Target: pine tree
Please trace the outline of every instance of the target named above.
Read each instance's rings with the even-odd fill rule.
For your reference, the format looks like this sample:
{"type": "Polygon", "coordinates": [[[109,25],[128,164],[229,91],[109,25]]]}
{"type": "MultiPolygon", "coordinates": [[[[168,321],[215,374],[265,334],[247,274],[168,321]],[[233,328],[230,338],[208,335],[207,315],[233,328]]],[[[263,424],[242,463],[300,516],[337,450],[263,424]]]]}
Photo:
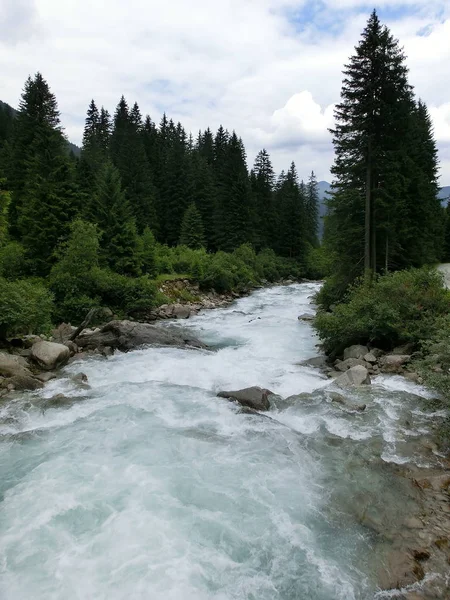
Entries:
{"type": "Polygon", "coordinates": [[[147,158],[144,145],[143,126],[139,108],[136,102],[130,112],[125,97],[122,96],[115,113],[114,120],[114,127],[111,138],[111,156],[114,164],[119,171],[122,183],[126,196],[140,232],[146,227],[150,227],[153,231],[157,231],[158,227],[157,216],[155,206],[155,190],[152,179],[152,175],[147,158]]]}
{"type": "Polygon", "coordinates": [[[196,207],[195,203],[191,203],[187,209],[184,215],[181,227],[181,233],[179,243],[193,249],[197,249],[205,246],[205,241],[203,224],[201,214],[196,207]]]}
{"type": "Polygon", "coordinates": [[[187,208],[193,200],[193,185],[191,157],[188,151],[186,142],[187,138],[185,131],[179,123],[174,129],[173,123],[169,123],[170,138],[167,153],[167,157],[165,179],[162,190],[160,191],[164,205],[165,239],[164,241],[170,245],[175,245],[178,241],[181,231],[181,223],[185,212],[187,208]]]}
{"type": "Polygon", "coordinates": [[[7,243],[8,235],[8,210],[11,198],[7,186],[6,179],[0,177],[0,248],[7,243]]]}
{"type": "Polygon", "coordinates": [[[303,259],[305,255],[306,247],[305,222],[305,199],[300,188],[296,167],[294,162],[292,162],[290,168],[286,174],[282,173],[278,181],[277,186],[278,222],[279,229],[278,236],[277,250],[280,255],[292,258],[303,259]]]}
{"type": "Polygon", "coordinates": [[[141,237],[141,250],[142,272],[152,277],[157,276],[156,251],[156,242],[155,237],[150,229],[146,227],[141,237]]]}
{"type": "Polygon", "coordinates": [[[264,148],[257,155],[251,176],[252,188],[255,200],[256,208],[256,221],[255,226],[257,238],[257,246],[264,247],[273,248],[276,243],[277,219],[274,194],[274,184],[275,176],[269,155],[264,148]]]}
{"type": "Polygon", "coordinates": [[[319,246],[318,236],[319,214],[319,195],[317,179],[314,173],[312,171],[304,192],[305,198],[305,232],[307,241],[314,247],[319,246]]]}
{"type": "Polygon", "coordinates": [[[370,17],[359,44],[344,71],[345,77],[341,93],[342,100],[335,110],[336,124],[333,135],[336,157],[332,171],[335,177],[332,196],[329,202],[330,222],[333,233],[332,246],[339,258],[340,267],[350,281],[364,270],[369,281],[373,272],[385,268],[391,261],[390,256],[394,249],[402,246],[398,234],[400,225],[409,228],[408,217],[408,204],[415,201],[408,194],[403,164],[409,152],[406,141],[409,136],[412,124],[411,115],[414,110],[412,89],[408,82],[404,56],[397,42],[386,27],[381,25],[375,10],[370,17]]]}
{"type": "Polygon", "coordinates": [[[96,193],[96,183],[98,174],[108,159],[108,148],[110,132],[111,127],[108,112],[102,107],[100,113],[93,99],[88,108],[83,137],[83,142],[81,154],[77,167],[77,179],[80,192],[82,196],[83,212],[84,216],[88,218],[92,210],[92,203],[96,193]]]}
{"type": "Polygon", "coordinates": [[[194,150],[191,157],[192,195],[193,200],[201,215],[204,227],[205,243],[208,250],[215,250],[216,246],[215,216],[216,214],[216,191],[212,169],[205,158],[198,151],[194,150]]]}
{"type": "Polygon", "coordinates": [[[67,234],[67,226],[78,210],[78,198],[74,180],[73,166],[67,154],[67,142],[62,134],[56,100],[42,76],[39,72],[33,79],[29,78],[26,82],[15,124],[8,171],[8,179],[12,193],[10,216],[11,234],[16,237],[20,236],[31,259],[34,272],[39,275],[45,275],[51,267],[53,251],[59,239],[67,234]]]}
{"type": "Polygon", "coordinates": [[[116,272],[128,275],[140,275],[141,268],[140,244],[134,218],[125,194],[122,189],[119,172],[111,163],[107,163],[100,172],[97,187],[97,193],[95,205],[97,209],[95,220],[103,234],[101,243],[105,258],[110,267],[116,272]]]}

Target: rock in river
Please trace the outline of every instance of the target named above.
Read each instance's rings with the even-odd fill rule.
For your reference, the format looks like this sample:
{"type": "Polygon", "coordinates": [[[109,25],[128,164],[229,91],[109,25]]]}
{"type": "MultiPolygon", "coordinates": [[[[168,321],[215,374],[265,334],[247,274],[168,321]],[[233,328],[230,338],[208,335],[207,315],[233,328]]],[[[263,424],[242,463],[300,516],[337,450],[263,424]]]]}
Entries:
{"type": "Polygon", "coordinates": [[[274,395],[270,390],[258,387],[250,387],[235,391],[222,391],[217,394],[218,397],[234,400],[245,406],[249,407],[256,410],[265,411],[269,410],[270,408],[269,396],[274,395]]]}
{"type": "Polygon", "coordinates": [[[359,364],[355,366],[350,368],[344,373],[335,379],[335,383],[339,386],[343,388],[364,385],[371,383],[370,377],[367,369],[359,364]]]}
{"type": "Polygon", "coordinates": [[[92,349],[107,347],[124,351],[128,351],[146,345],[176,346],[180,347],[191,346],[197,348],[206,348],[206,345],[201,342],[187,333],[173,331],[151,324],[125,320],[121,321],[112,321],[104,326],[99,330],[92,333],[80,335],[76,340],[77,345],[81,348],[92,349]]]}
{"type": "Polygon", "coordinates": [[[45,341],[36,342],[32,347],[30,356],[32,360],[45,370],[51,371],[65,364],[70,359],[70,351],[68,347],[62,344],[45,341]]]}

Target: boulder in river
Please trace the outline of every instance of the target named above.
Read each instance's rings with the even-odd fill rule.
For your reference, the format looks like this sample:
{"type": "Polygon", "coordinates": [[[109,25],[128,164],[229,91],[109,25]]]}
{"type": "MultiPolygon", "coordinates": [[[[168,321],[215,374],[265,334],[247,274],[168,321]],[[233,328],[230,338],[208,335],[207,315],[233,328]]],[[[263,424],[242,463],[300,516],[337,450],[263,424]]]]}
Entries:
{"type": "Polygon", "coordinates": [[[269,396],[274,395],[270,390],[256,386],[234,391],[222,391],[217,394],[218,397],[234,400],[245,406],[256,410],[265,411],[270,410],[270,405],[269,396]]]}
{"type": "Polygon", "coordinates": [[[7,377],[13,377],[17,375],[27,375],[32,376],[31,372],[24,366],[24,359],[18,356],[0,352],[0,376],[7,377]]]}
{"type": "Polygon", "coordinates": [[[348,401],[345,397],[340,394],[332,392],[330,396],[332,402],[339,404],[351,410],[362,412],[366,409],[366,404],[355,404],[348,401]]]}
{"type": "Polygon", "coordinates": [[[300,366],[310,367],[315,368],[324,369],[328,367],[329,366],[327,360],[328,359],[324,356],[316,356],[318,357],[313,357],[305,360],[297,364],[300,366]]]}
{"type": "Polygon", "coordinates": [[[365,355],[369,352],[368,346],[358,345],[353,345],[348,347],[344,350],[343,356],[344,360],[351,358],[358,359],[363,359],[365,355]]]}
{"type": "Polygon", "coordinates": [[[399,373],[403,371],[403,366],[410,361],[411,357],[410,355],[404,355],[390,354],[383,357],[380,361],[381,371],[385,373],[399,373]]]}
{"type": "Polygon", "coordinates": [[[45,341],[41,341],[34,344],[31,349],[30,358],[39,365],[42,369],[50,371],[63,365],[70,359],[70,351],[67,346],[58,343],[45,341]]]}
{"type": "Polygon", "coordinates": [[[353,367],[358,365],[362,366],[368,369],[370,365],[363,360],[361,359],[353,358],[349,358],[343,361],[336,361],[334,366],[337,371],[339,371],[344,372],[353,367]]]}
{"type": "Polygon", "coordinates": [[[172,331],[152,324],[136,322],[125,320],[120,321],[116,320],[105,325],[100,329],[94,332],[80,335],[76,340],[77,345],[81,348],[91,349],[102,348],[107,346],[113,349],[118,349],[122,351],[128,351],[146,345],[155,345],[184,347],[189,346],[197,348],[205,348],[207,346],[189,334],[176,331],[172,331]]]}
{"type": "Polygon", "coordinates": [[[298,316],[298,320],[303,321],[314,321],[315,317],[313,314],[304,313],[298,316]]]}
{"type": "Polygon", "coordinates": [[[344,388],[370,384],[371,383],[370,376],[367,369],[363,366],[357,365],[352,367],[335,379],[335,383],[340,387],[344,388]]]}
{"type": "Polygon", "coordinates": [[[5,378],[1,385],[5,388],[10,390],[23,391],[34,390],[42,388],[44,384],[39,380],[31,375],[25,374],[18,374],[11,377],[5,378]]]}

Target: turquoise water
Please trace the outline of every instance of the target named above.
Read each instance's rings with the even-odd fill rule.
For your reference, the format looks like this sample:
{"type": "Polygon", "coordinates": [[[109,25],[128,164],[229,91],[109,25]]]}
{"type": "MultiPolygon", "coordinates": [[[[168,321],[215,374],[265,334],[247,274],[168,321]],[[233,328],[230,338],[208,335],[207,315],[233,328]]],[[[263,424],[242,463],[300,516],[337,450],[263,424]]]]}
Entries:
{"type": "Polygon", "coordinates": [[[317,354],[315,337],[309,324],[297,321],[297,315],[311,310],[311,297],[318,288],[317,283],[263,289],[225,309],[206,312],[174,327],[187,327],[214,350],[152,348],[73,364],[40,393],[28,394],[0,407],[0,597],[4,600],[144,600],[335,600],[370,599],[376,594],[377,546],[373,532],[362,524],[358,515],[367,508],[376,515],[389,504],[392,508],[382,519],[398,520],[415,500],[387,466],[406,462],[412,439],[428,431],[428,416],[419,409],[418,395],[424,391],[398,378],[383,379],[362,394],[369,407],[364,414],[349,413],[331,402],[325,387],[330,383],[317,371],[299,366],[299,361],[317,354]],[[281,403],[266,416],[241,414],[237,405],[215,397],[218,390],[251,386],[268,387],[283,397],[312,391],[307,399],[281,403]],[[88,375],[91,389],[78,388],[69,375],[82,371],[88,375]],[[55,408],[44,401],[60,392],[74,400],[55,408]],[[404,397],[411,399],[406,413],[404,397]]]}

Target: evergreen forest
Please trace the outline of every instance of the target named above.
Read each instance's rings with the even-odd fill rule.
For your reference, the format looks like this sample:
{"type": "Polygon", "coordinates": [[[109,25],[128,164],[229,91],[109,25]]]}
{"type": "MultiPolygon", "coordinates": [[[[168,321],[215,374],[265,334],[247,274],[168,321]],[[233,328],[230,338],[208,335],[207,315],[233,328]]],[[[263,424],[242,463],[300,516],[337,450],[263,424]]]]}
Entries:
{"type": "Polygon", "coordinates": [[[178,275],[194,278],[204,288],[223,292],[251,287],[263,280],[274,281],[281,277],[318,276],[321,259],[318,238],[318,189],[314,173],[301,182],[294,163],[277,177],[266,149],[261,150],[249,172],[244,144],[236,132],[224,129],[199,131],[196,138],[164,114],[158,125],[148,116],[143,116],[137,102],[130,106],[123,96],[112,114],[92,100],[87,109],[81,152],[78,157],[71,150],[62,127],[56,99],[44,77],[39,73],[26,80],[18,112],[0,104],[0,272],[4,302],[0,324],[9,334],[36,326],[31,290],[52,307],[47,320],[79,321],[91,307],[106,306],[119,315],[129,315],[162,302],[154,282],[178,275]],[[28,285],[23,308],[11,308],[20,318],[7,317],[12,292],[18,290],[17,297],[23,299],[22,286],[28,285]]]}

